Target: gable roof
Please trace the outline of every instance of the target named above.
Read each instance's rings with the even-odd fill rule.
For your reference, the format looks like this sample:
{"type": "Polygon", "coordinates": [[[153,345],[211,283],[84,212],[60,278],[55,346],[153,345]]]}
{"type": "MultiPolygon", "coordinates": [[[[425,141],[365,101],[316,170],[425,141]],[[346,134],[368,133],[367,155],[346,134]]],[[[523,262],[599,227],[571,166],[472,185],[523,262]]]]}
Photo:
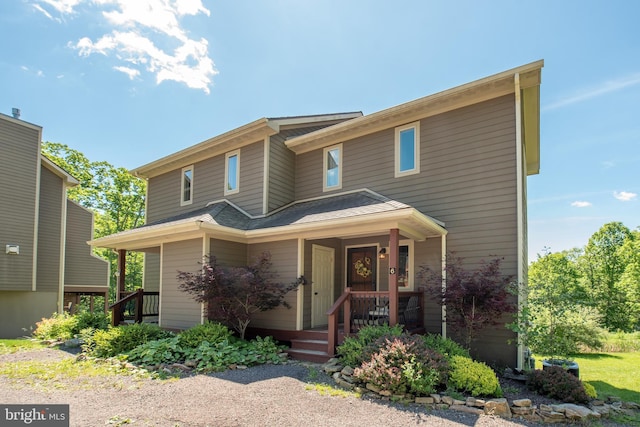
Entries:
{"type": "Polygon", "coordinates": [[[303,153],[339,143],[351,139],[398,126],[448,111],[516,92],[516,87],[520,89],[520,100],[522,107],[522,136],[525,146],[528,174],[537,174],[539,170],[539,87],[541,83],[541,69],[545,63],[542,59],[525,65],[409,102],[299,136],[286,141],[286,145],[297,154],[303,153]]]}
{"type": "Polygon", "coordinates": [[[262,118],[222,134],[218,135],[130,171],[134,175],[141,178],[150,178],[194,163],[264,139],[279,132],[281,128],[325,123],[332,124],[362,116],[362,112],[349,112],[347,113],[339,113],[303,116],[268,118],[262,118]]]}
{"type": "Polygon", "coordinates": [[[137,228],[93,240],[88,243],[93,246],[129,249],[139,249],[159,244],[171,240],[181,240],[190,236],[196,237],[207,233],[214,237],[249,243],[290,239],[299,237],[303,232],[306,237],[337,236],[348,237],[379,232],[385,235],[390,228],[399,228],[404,235],[418,240],[447,234],[444,223],[423,214],[411,206],[385,197],[368,189],[363,189],[338,194],[294,202],[267,215],[259,216],[251,216],[227,200],[221,200],[210,203],[204,207],[137,228]]]}

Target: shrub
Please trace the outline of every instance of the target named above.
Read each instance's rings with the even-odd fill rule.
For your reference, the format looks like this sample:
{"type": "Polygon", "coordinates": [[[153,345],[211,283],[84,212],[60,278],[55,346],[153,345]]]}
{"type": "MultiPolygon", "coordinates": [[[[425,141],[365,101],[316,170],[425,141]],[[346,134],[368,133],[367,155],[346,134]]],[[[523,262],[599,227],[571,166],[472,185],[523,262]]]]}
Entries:
{"type": "Polygon", "coordinates": [[[587,395],[590,399],[596,399],[597,397],[597,392],[594,386],[589,383],[583,382],[583,386],[587,395]]]}
{"type": "Polygon", "coordinates": [[[379,349],[372,354],[371,358],[354,371],[354,377],[361,381],[370,383],[382,390],[388,391],[394,394],[402,394],[408,392],[419,394],[428,394],[434,392],[438,386],[446,384],[448,368],[448,364],[445,358],[439,353],[426,347],[421,337],[404,334],[392,337],[383,336],[367,347],[379,349]]]}
{"type": "Polygon", "coordinates": [[[493,370],[485,364],[460,355],[456,355],[450,358],[451,368],[449,378],[449,385],[457,390],[469,393],[474,396],[502,397],[502,391],[497,377],[493,370]]]}
{"type": "Polygon", "coordinates": [[[134,363],[149,365],[153,365],[165,363],[175,363],[184,360],[184,350],[179,346],[179,337],[170,337],[144,343],[136,347],[128,353],[129,357],[128,360],[134,363]]]}
{"type": "Polygon", "coordinates": [[[108,330],[101,330],[97,331],[88,339],[83,348],[87,352],[98,357],[112,357],[121,354],[125,354],[140,345],[150,341],[171,337],[173,333],[164,330],[156,325],[145,323],[137,323],[131,325],[114,327],[108,330]]]}
{"type": "Polygon", "coordinates": [[[469,351],[454,341],[448,338],[444,338],[438,334],[430,334],[422,336],[427,347],[438,352],[444,356],[449,360],[454,356],[461,356],[467,358],[471,358],[469,351]]]}
{"type": "Polygon", "coordinates": [[[261,338],[259,337],[249,342],[231,337],[231,340],[227,340],[211,343],[204,341],[195,349],[184,349],[185,353],[185,358],[196,361],[198,371],[211,372],[223,371],[234,365],[239,365],[252,366],[258,364],[270,363],[277,364],[282,361],[278,355],[283,347],[278,345],[272,337],[261,338]]]}
{"type": "Polygon", "coordinates": [[[564,401],[568,403],[588,403],[589,397],[582,382],[576,377],[559,366],[552,366],[543,370],[534,370],[528,373],[527,378],[527,385],[529,389],[546,396],[564,401]]]}
{"type": "Polygon", "coordinates": [[[337,353],[345,365],[353,367],[359,367],[364,361],[369,359],[364,357],[363,350],[368,346],[383,336],[389,337],[400,336],[403,332],[402,326],[398,325],[391,327],[387,325],[379,326],[366,326],[361,329],[356,336],[350,337],[346,337],[341,345],[337,349],[337,353]]]}
{"type": "Polygon", "coordinates": [[[65,312],[61,313],[54,313],[51,318],[44,318],[39,322],[36,323],[36,328],[33,333],[33,336],[39,339],[46,340],[64,340],[72,338],[74,335],[73,331],[76,327],[77,323],[77,318],[74,317],[65,312]]]}
{"type": "Polygon", "coordinates": [[[109,315],[101,312],[92,313],[90,312],[83,312],[75,315],[77,321],[75,326],[73,329],[73,334],[76,335],[81,333],[85,329],[89,328],[97,330],[107,330],[110,326],[110,319],[109,315]]]}
{"type": "Polygon", "coordinates": [[[226,326],[215,322],[206,322],[181,332],[178,336],[180,346],[188,348],[197,348],[202,342],[206,341],[212,344],[227,340],[232,336],[233,332],[226,326]]]}

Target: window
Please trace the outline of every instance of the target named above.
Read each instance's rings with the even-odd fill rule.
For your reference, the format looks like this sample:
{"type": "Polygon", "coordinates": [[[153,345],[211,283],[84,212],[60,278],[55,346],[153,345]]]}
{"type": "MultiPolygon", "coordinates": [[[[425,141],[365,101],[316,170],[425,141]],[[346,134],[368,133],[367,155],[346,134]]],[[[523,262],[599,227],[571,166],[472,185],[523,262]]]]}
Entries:
{"type": "Polygon", "coordinates": [[[398,288],[413,289],[413,276],[414,272],[412,259],[413,257],[413,241],[407,240],[400,241],[399,249],[398,270],[398,288]]]}
{"type": "Polygon", "coordinates": [[[396,128],[395,133],[395,177],[399,177],[414,174],[420,172],[420,151],[419,147],[420,135],[420,126],[418,121],[410,124],[396,128]]]}
{"type": "Polygon", "coordinates": [[[226,154],[225,159],[225,184],[224,193],[225,195],[234,194],[239,191],[239,172],[240,152],[241,151],[237,150],[226,154]]]}
{"type": "Polygon", "coordinates": [[[342,188],[342,170],[341,166],[342,160],[342,144],[338,144],[340,145],[324,148],[323,175],[323,191],[328,191],[342,188]]]}
{"type": "Polygon", "coordinates": [[[188,205],[192,203],[193,195],[193,166],[189,166],[182,169],[181,191],[181,206],[188,205]]]}

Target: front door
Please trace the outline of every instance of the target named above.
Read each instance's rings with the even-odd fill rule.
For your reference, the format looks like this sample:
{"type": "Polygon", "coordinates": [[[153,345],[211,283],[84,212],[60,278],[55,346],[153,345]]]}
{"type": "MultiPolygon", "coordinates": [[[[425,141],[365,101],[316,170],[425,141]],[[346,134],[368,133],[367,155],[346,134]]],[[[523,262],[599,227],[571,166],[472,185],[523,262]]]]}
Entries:
{"type": "Polygon", "coordinates": [[[316,245],[312,245],[312,317],[311,321],[312,327],[328,325],[327,312],[333,303],[334,297],[333,293],[335,272],[335,249],[316,245]]]}
{"type": "Polygon", "coordinates": [[[353,291],[377,291],[377,247],[371,247],[351,248],[347,249],[347,286],[351,287],[353,291]]]}

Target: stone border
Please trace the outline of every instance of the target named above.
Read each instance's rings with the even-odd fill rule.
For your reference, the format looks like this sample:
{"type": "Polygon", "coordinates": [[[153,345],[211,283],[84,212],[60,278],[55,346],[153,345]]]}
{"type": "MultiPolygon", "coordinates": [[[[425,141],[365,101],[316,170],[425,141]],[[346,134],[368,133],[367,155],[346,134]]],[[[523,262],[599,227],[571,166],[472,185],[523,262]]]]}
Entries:
{"type": "Polygon", "coordinates": [[[598,419],[615,414],[634,415],[635,411],[640,411],[640,405],[633,402],[622,402],[619,398],[611,397],[606,401],[600,400],[594,400],[587,406],[566,403],[551,405],[533,405],[530,399],[520,399],[510,402],[505,398],[481,399],[470,397],[463,401],[445,395],[435,394],[428,396],[415,396],[410,394],[394,395],[390,392],[378,388],[371,384],[361,384],[353,377],[354,369],[348,366],[342,366],[339,359],[333,358],[320,367],[324,372],[332,376],[338,386],[381,400],[424,405],[431,409],[448,409],[478,415],[491,415],[506,418],[516,418],[534,422],[558,423],[582,421],[590,419],[598,419]]]}

